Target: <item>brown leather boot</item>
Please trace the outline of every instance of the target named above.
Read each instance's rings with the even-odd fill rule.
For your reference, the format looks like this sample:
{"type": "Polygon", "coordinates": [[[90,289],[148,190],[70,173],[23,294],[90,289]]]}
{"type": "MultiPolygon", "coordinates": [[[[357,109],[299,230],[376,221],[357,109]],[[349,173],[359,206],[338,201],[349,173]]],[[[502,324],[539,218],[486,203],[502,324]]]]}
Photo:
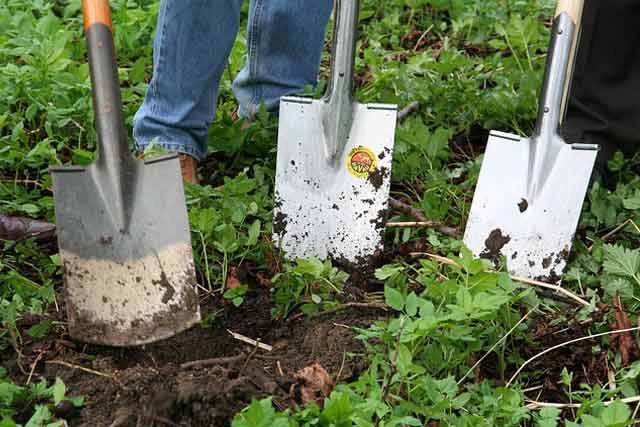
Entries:
{"type": "Polygon", "coordinates": [[[198,185],[199,181],[197,173],[197,168],[198,164],[197,160],[190,156],[185,154],[179,154],[179,157],[182,174],[183,179],[191,184],[198,185]]]}

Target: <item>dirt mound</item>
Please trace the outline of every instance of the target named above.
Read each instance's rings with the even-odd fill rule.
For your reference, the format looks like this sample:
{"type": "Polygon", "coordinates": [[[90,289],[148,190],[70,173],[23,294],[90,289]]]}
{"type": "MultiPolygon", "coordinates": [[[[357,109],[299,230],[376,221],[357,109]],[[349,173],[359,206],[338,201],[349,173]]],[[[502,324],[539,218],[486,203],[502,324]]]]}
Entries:
{"type": "MultiPolygon", "coordinates": [[[[365,359],[346,355],[363,353],[364,347],[355,338],[354,326],[366,327],[385,313],[375,309],[355,308],[309,319],[301,318],[277,323],[271,319],[268,298],[266,293],[252,297],[239,309],[230,310],[210,328],[197,327],[163,342],[136,349],[117,349],[85,345],[62,340],[52,345],[37,367],[36,372],[48,378],[62,377],[70,395],[85,395],[87,404],[69,419],[69,427],[92,426],[228,426],[232,417],[254,399],[274,396],[274,404],[281,409],[302,403],[303,396],[309,396],[309,381],[303,368],[318,365],[310,370],[316,372],[319,365],[329,375],[331,384],[356,378],[366,366],[365,359]],[[268,352],[234,339],[228,329],[274,347],[268,352]]],[[[216,310],[214,306],[205,308],[205,315],[216,310]]]]}

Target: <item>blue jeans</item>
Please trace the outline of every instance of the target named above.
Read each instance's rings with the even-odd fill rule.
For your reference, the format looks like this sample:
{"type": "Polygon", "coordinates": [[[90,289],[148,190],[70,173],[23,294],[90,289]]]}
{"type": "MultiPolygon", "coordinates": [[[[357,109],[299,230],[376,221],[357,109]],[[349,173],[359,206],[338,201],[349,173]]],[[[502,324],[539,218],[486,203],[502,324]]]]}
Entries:
{"type": "MultiPolygon", "coordinates": [[[[155,139],[168,150],[188,154],[198,159],[204,158],[207,150],[208,127],[215,116],[218,86],[239,28],[240,11],[243,0],[161,0],[154,46],[154,73],[143,103],[134,118],[134,138],[140,150],[155,139]]],[[[252,119],[264,103],[268,111],[277,111],[280,97],[299,93],[307,85],[316,83],[327,24],[333,5],[333,0],[251,0],[248,23],[246,64],[233,83],[233,89],[240,106],[240,117],[252,119]]]]}

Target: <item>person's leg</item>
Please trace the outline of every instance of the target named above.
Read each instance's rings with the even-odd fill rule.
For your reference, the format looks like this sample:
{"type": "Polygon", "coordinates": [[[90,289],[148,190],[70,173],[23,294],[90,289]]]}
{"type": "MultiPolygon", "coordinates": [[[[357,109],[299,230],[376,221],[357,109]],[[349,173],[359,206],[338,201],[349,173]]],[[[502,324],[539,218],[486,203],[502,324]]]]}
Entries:
{"type": "Polygon", "coordinates": [[[563,129],[565,136],[572,142],[596,143],[602,147],[597,162],[597,171],[602,174],[606,172],[606,163],[618,149],[630,155],[640,149],[640,55],[640,32],[637,27],[640,20],[640,2],[636,0],[587,0],[585,5],[581,39],[577,57],[571,94],[563,129]]]}
{"type": "Polygon", "coordinates": [[[161,0],[160,10],[154,44],[154,73],[143,103],[134,118],[134,136],[138,148],[142,149],[154,139],[166,149],[188,155],[199,160],[206,154],[209,123],[214,119],[218,86],[229,54],[238,31],[242,0],[161,0]]]}
{"type": "Polygon", "coordinates": [[[327,25],[333,6],[333,0],[251,0],[248,25],[247,46],[247,63],[234,82],[234,93],[240,105],[239,112],[241,117],[252,119],[259,110],[261,104],[265,105],[268,111],[277,112],[280,97],[300,93],[306,85],[316,85],[327,25]]]}

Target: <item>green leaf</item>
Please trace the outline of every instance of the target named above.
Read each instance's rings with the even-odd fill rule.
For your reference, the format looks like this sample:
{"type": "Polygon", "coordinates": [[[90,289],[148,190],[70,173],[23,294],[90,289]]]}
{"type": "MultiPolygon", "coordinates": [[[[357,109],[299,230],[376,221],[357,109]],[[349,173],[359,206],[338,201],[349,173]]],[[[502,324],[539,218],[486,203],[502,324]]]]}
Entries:
{"type": "Polygon", "coordinates": [[[286,418],[276,413],[275,409],[273,407],[271,398],[267,398],[259,401],[253,401],[249,407],[235,417],[232,423],[232,427],[288,427],[290,424],[286,418]]]}
{"type": "Polygon", "coordinates": [[[402,311],[405,304],[403,295],[395,289],[389,286],[385,286],[384,295],[385,293],[385,300],[387,304],[392,308],[397,311],[402,311]]]}
{"type": "Polygon", "coordinates": [[[411,292],[408,297],[407,297],[405,310],[408,315],[413,317],[417,314],[419,302],[420,301],[415,292],[411,292]]]}
{"type": "Polygon", "coordinates": [[[631,416],[631,412],[629,408],[624,402],[616,401],[604,409],[600,417],[601,421],[608,427],[623,427],[628,420],[629,420],[631,416]]]}
{"type": "Polygon", "coordinates": [[[253,246],[257,244],[261,229],[261,222],[260,220],[256,220],[249,226],[248,231],[248,237],[246,245],[249,246],[253,246]]]}
{"type": "Polygon", "coordinates": [[[346,393],[342,393],[334,391],[325,402],[325,407],[321,414],[322,425],[340,427],[345,427],[353,425],[350,419],[353,410],[349,397],[346,393]]]}
{"type": "Polygon", "coordinates": [[[297,264],[294,268],[295,272],[302,274],[307,274],[315,278],[320,278],[324,269],[324,265],[323,262],[316,258],[311,258],[307,259],[297,259],[296,262],[297,264]]]}
{"type": "Polygon", "coordinates": [[[400,375],[404,376],[408,375],[412,365],[412,355],[409,349],[404,345],[400,345],[398,350],[397,361],[397,368],[400,375]]]}
{"type": "Polygon", "coordinates": [[[56,377],[55,382],[52,388],[54,404],[58,405],[57,404],[64,399],[66,392],[66,387],[64,383],[60,378],[56,377]]]}
{"type": "Polygon", "coordinates": [[[47,335],[51,329],[53,324],[52,320],[44,320],[35,325],[28,329],[27,333],[34,338],[41,338],[47,335]]]}
{"type": "Polygon", "coordinates": [[[582,423],[582,427],[605,427],[606,425],[599,419],[590,415],[583,415],[581,418],[582,423]]]}
{"type": "Polygon", "coordinates": [[[145,65],[147,61],[144,57],[140,57],[132,66],[129,74],[129,78],[133,84],[143,82],[145,78],[146,73],[145,72],[145,65]]]}
{"type": "Polygon", "coordinates": [[[605,245],[604,248],[605,259],[603,265],[605,271],[610,274],[633,278],[637,274],[640,267],[640,250],[630,250],[618,245],[605,245]]]}
{"type": "Polygon", "coordinates": [[[37,405],[34,413],[29,420],[25,426],[26,427],[46,427],[48,423],[51,419],[52,415],[50,411],[47,406],[41,405],[37,405]]]}
{"type": "Polygon", "coordinates": [[[540,412],[540,417],[537,422],[537,427],[557,427],[558,419],[561,413],[561,410],[557,408],[543,408],[540,412]]]}
{"type": "Polygon", "coordinates": [[[386,280],[399,273],[403,271],[404,267],[401,265],[389,264],[375,270],[375,275],[376,279],[381,280],[386,280]]]}
{"type": "Polygon", "coordinates": [[[17,425],[8,415],[0,415],[0,427],[18,427],[18,423],[17,425]]]}
{"type": "Polygon", "coordinates": [[[622,203],[624,208],[630,210],[639,210],[640,208],[640,191],[636,190],[633,196],[629,198],[623,199],[622,203]]]}
{"type": "Polygon", "coordinates": [[[40,209],[37,205],[29,203],[25,204],[24,204],[19,207],[20,211],[21,211],[28,214],[33,215],[37,214],[40,210],[40,209]]]}

